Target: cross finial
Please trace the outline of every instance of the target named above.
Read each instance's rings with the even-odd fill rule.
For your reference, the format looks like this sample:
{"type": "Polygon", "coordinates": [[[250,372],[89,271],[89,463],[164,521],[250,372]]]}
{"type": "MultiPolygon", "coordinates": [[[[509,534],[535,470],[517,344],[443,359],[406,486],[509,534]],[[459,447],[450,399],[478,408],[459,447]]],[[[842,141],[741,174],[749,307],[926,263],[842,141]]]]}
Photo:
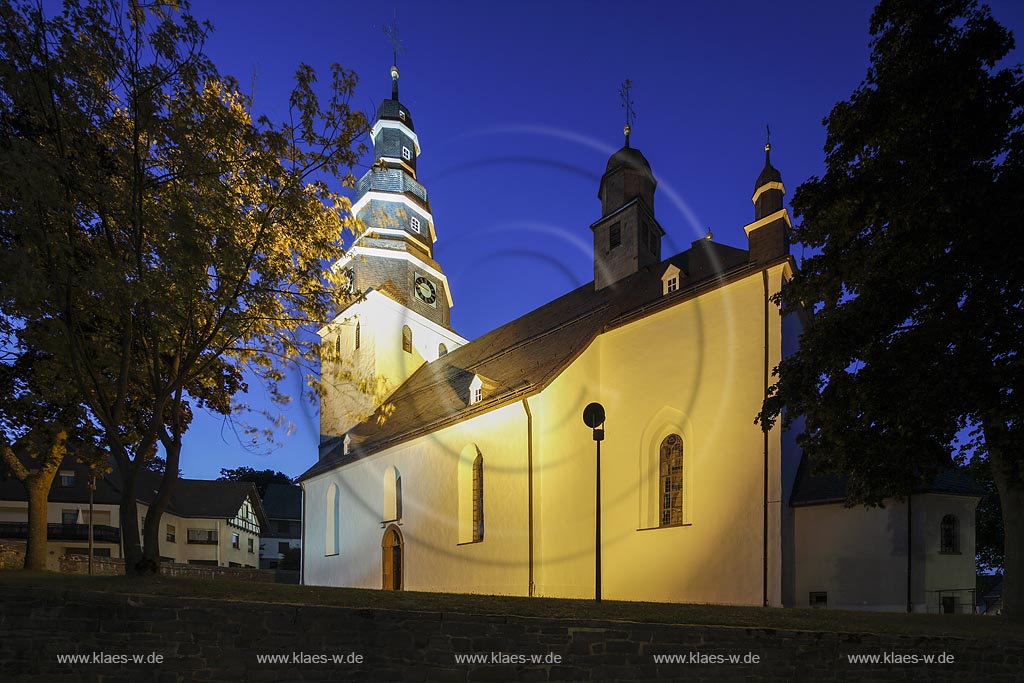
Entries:
{"type": "Polygon", "coordinates": [[[625,140],[625,146],[629,147],[629,139],[632,124],[635,120],[636,115],[633,106],[633,102],[630,95],[630,91],[632,87],[632,83],[630,79],[626,79],[620,86],[619,96],[622,102],[622,106],[625,110],[625,124],[624,128],[625,140]]]}
{"type": "Polygon", "coordinates": [[[392,99],[398,100],[397,86],[399,71],[397,65],[397,58],[398,54],[405,54],[406,51],[400,40],[397,19],[397,9],[395,9],[393,22],[383,27],[384,34],[392,45],[393,51],[393,64],[391,68],[391,74],[393,81],[393,88],[392,99]]]}

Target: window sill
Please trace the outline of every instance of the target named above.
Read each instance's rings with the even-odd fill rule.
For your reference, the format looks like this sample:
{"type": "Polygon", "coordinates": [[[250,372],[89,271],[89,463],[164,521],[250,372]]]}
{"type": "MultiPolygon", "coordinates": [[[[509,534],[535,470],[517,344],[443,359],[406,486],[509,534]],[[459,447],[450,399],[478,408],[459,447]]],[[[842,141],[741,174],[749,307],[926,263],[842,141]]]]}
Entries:
{"type": "MultiPolygon", "coordinates": [[[[333,553],[325,553],[325,557],[332,557],[337,556],[341,553],[335,552],[333,553]]],[[[283,560],[283,556],[282,554],[282,558],[283,560]]]]}
{"type": "Polygon", "coordinates": [[[481,540],[476,540],[472,541],[464,542],[457,543],[457,547],[479,544],[483,542],[483,539],[479,539],[481,540]]]}
{"type": "Polygon", "coordinates": [[[938,554],[943,555],[962,555],[962,551],[944,551],[940,550],[938,554]]]}
{"type": "Polygon", "coordinates": [[[692,523],[682,523],[680,524],[668,525],[651,527],[641,528],[636,529],[636,531],[647,531],[665,529],[677,528],[684,527],[688,527],[692,526],[692,523]]]}

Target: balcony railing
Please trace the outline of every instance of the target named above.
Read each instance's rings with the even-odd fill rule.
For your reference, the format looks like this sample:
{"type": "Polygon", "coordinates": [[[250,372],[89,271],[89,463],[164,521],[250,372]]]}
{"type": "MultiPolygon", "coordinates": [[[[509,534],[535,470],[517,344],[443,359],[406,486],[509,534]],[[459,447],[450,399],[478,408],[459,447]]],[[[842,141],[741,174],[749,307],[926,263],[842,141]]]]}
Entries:
{"type": "MultiPolygon", "coordinates": [[[[89,528],[88,524],[72,524],[51,523],[47,525],[47,540],[88,541],[89,528]]],[[[0,527],[0,538],[15,539],[28,539],[28,524],[19,522],[1,522],[0,527]]],[[[93,536],[94,542],[112,543],[120,543],[120,533],[119,528],[107,525],[93,525],[93,536]]]]}

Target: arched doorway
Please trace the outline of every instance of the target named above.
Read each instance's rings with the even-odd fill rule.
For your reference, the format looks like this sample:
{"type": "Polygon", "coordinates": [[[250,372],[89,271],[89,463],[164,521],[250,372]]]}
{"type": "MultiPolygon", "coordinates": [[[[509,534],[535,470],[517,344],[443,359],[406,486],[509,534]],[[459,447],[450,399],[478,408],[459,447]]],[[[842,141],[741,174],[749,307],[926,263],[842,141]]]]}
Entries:
{"type": "Polygon", "coordinates": [[[383,590],[401,590],[403,586],[404,556],[404,543],[401,533],[396,525],[389,525],[385,531],[382,541],[382,571],[383,577],[382,586],[383,590]]]}

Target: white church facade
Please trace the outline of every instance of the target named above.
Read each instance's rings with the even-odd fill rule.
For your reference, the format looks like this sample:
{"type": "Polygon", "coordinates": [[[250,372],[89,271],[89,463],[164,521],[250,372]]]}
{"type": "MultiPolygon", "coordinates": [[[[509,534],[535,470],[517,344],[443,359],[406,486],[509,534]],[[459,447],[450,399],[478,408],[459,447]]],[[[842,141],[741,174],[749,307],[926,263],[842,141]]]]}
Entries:
{"type": "Polygon", "coordinates": [[[662,254],[663,229],[653,212],[656,181],[645,158],[628,143],[611,157],[598,189],[602,213],[592,225],[595,280],[471,342],[450,329],[452,295],[441,265],[433,260],[434,220],[425,189],[415,178],[419,143],[409,110],[398,101],[396,69],[391,98],[381,104],[373,130],[375,164],[359,182],[353,210],[367,227],[338,267],[352,287],[352,301],[321,333],[324,352],[320,458],[303,476],[302,582],[313,585],[578,598],[595,596],[596,444],[581,417],[585,405],[598,401],[606,411],[601,454],[601,590],[604,599],[901,610],[966,609],[974,582],[974,508],[979,498],[970,486],[942,482],[912,497],[913,512],[899,517],[899,503],[879,511],[843,507],[842,485],[814,475],[802,460],[793,432],[763,431],[754,423],[775,366],[798,345],[799,317],[782,317],[771,299],[794,273],[782,179],[768,157],[756,185],[746,250],[700,238],[680,254],[662,254]],[[948,518],[956,519],[955,554],[948,518]]]}

